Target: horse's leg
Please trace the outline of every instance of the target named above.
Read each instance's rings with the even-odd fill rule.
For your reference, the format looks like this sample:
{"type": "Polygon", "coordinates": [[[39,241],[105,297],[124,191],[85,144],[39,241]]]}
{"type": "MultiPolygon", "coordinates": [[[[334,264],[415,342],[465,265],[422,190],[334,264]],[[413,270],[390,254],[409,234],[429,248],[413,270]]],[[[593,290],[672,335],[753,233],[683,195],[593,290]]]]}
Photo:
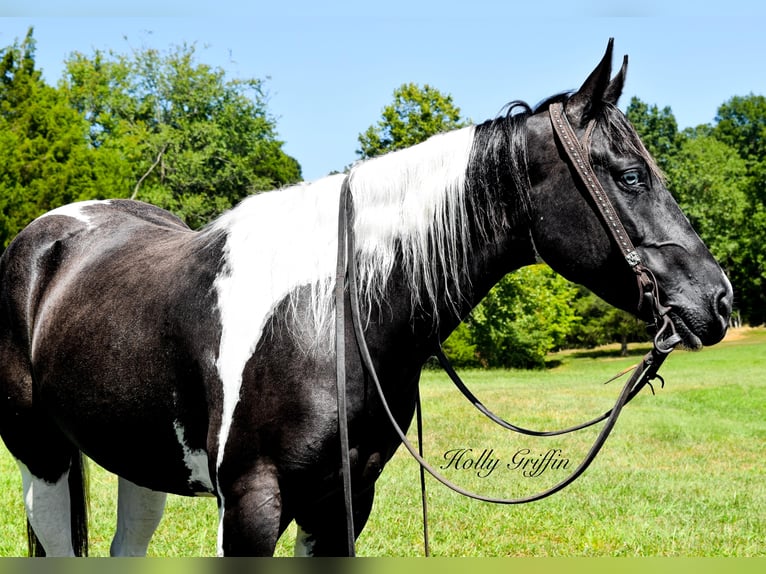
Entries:
{"type": "Polygon", "coordinates": [[[72,542],[71,523],[70,496],[68,480],[70,470],[65,470],[56,480],[50,481],[34,475],[23,462],[17,461],[21,474],[24,503],[29,524],[47,556],[52,557],[66,557],[75,555],[72,542]]]}
{"type": "MultiPolygon", "coordinates": [[[[336,496],[331,496],[308,508],[301,510],[296,518],[298,529],[295,546],[295,556],[310,556],[319,557],[348,556],[347,520],[345,512],[345,506],[342,492],[336,496]]],[[[374,485],[362,492],[354,495],[353,499],[354,535],[355,539],[359,536],[369,517],[372,507],[374,496],[374,485]]]]}
{"type": "Polygon", "coordinates": [[[282,503],[277,470],[274,464],[265,459],[259,459],[252,470],[228,483],[224,480],[220,487],[219,498],[219,509],[220,517],[218,537],[218,554],[224,556],[273,556],[278,538],[286,527],[282,514],[282,503]]]}
{"type": "Polygon", "coordinates": [[[87,528],[87,498],[84,462],[80,453],[69,444],[54,446],[59,442],[52,438],[47,444],[39,444],[33,455],[16,458],[21,473],[23,498],[29,526],[28,531],[30,556],[86,556],[88,551],[87,528]]]}
{"type": "Polygon", "coordinates": [[[167,495],[163,492],[154,491],[137,485],[119,476],[118,487],[118,497],[117,528],[110,547],[110,556],[145,556],[152,536],[159,524],[163,514],[167,495]]]}
{"type": "Polygon", "coordinates": [[[64,556],[87,555],[87,497],[84,465],[81,454],[48,419],[37,415],[32,408],[17,409],[11,421],[2,421],[3,440],[17,462],[21,474],[23,498],[29,526],[28,530],[30,554],[36,556],[64,556]]]}

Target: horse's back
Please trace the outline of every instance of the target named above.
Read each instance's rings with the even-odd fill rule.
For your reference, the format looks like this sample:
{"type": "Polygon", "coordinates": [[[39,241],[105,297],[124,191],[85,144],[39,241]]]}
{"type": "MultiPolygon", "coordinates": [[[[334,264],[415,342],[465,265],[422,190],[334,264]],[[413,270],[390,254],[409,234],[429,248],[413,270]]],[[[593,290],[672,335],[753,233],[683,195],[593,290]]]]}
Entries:
{"type": "Polygon", "coordinates": [[[53,210],[39,217],[22,230],[5,251],[0,262],[0,332],[6,332],[12,328],[17,331],[16,335],[30,344],[35,321],[38,315],[43,297],[48,297],[53,289],[70,278],[80,275],[87,266],[100,259],[113,258],[129,252],[136,239],[163,232],[170,234],[187,231],[188,227],[179,219],[168,212],[145,203],[126,200],[75,202],[53,210]]]}

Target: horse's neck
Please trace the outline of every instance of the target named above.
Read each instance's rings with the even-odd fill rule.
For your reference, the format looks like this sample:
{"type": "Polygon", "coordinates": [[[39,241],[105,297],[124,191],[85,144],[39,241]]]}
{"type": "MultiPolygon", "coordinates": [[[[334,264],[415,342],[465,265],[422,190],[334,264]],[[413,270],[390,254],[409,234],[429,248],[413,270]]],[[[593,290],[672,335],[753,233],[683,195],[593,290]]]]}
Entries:
{"type": "Polygon", "coordinates": [[[436,325],[441,338],[446,337],[504,274],[513,269],[535,261],[524,210],[524,168],[515,159],[519,154],[511,150],[509,133],[522,128],[506,120],[499,120],[433,137],[422,144],[365,162],[352,170],[348,180],[354,197],[356,245],[362,294],[366,304],[380,307],[381,323],[404,334],[408,328],[419,337],[433,337],[436,325]]]}
{"type": "Polygon", "coordinates": [[[536,259],[535,251],[527,229],[517,228],[504,231],[490,243],[482,244],[478,240],[473,243],[475,247],[471,250],[468,276],[464,279],[467,283],[462,290],[465,296],[461,306],[457,312],[442,304],[439,309],[439,334],[442,341],[454,330],[506,274],[521,267],[534,263],[536,259]]]}
{"type": "MultiPolygon", "coordinates": [[[[375,325],[381,339],[396,340],[417,350],[412,354],[415,361],[427,359],[437,342],[442,343],[448,336],[504,275],[511,271],[535,262],[535,254],[533,245],[526,229],[506,230],[490,243],[480,243],[478,239],[472,242],[474,248],[469,251],[468,273],[459,280],[464,283],[456,290],[461,293],[460,301],[449,301],[442,291],[437,297],[437,306],[435,310],[421,306],[413,308],[412,301],[401,266],[397,266],[392,273],[387,288],[387,302],[373,311],[371,324],[375,325]]],[[[419,300],[426,302],[427,298],[423,296],[419,300]]]]}

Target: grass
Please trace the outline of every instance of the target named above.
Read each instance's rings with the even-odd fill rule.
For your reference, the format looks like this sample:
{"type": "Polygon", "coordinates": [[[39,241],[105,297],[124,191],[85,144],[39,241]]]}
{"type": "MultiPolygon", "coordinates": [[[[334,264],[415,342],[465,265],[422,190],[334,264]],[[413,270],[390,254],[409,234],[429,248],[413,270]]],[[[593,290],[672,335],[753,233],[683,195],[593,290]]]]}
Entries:
{"type": "MultiPolygon", "coordinates": [[[[766,486],[763,473],[766,455],[766,329],[743,329],[733,332],[725,342],[698,353],[674,352],[660,371],[668,384],[654,396],[645,391],[626,408],[609,440],[591,468],[570,487],[548,499],[524,506],[497,506],[462,498],[427,479],[431,552],[436,556],[628,556],[739,557],[766,556],[766,486]]],[[[531,457],[560,448],[560,458],[570,459],[570,471],[584,455],[599,429],[563,437],[533,438],[510,434],[493,426],[467,404],[442,373],[428,371],[422,378],[426,456],[435,466],[445,465],[444,452],[459,448],[472,449],[475,456],[490,448],[501,463],[489,476],[478,477],[475,469],[449,468],[443,472],[454,481],[485,494],[516,497],[546,488],[564,477],[566,470],[549,468],[534,478],[504,467],[520,449],[529,449],[531,457]]],[[[551,357],[552,368],[544,372],[512,371],[468,371],[463,377],[486,405],[517,424],[535,428],[560,428],[607,410],[619,391],[620,382],[605,386],[600,383],[637,360],[646,348],[637,348],[633,357],[619,358],[611,347],[594,352],[564,352],[551,357]]],[[[358,542],[359,556],[417,556],[423,553],[418,467],[401,448],[380,477],[373,514],[358,542]]],[[[218,522],[215,500],[169,497],[165,516],[150,546],[151,556],[213,556],[218,522]]],[[[8,452],[0,448],[0,556],[18,556],[26,553],[19,475],[8,452]]],[[[91,463],[91,555],[107,556],[115,518],[117,479],[91,463]]],[[[291,555],[293,528],[279,542],[277,555],[291,555]]]]}

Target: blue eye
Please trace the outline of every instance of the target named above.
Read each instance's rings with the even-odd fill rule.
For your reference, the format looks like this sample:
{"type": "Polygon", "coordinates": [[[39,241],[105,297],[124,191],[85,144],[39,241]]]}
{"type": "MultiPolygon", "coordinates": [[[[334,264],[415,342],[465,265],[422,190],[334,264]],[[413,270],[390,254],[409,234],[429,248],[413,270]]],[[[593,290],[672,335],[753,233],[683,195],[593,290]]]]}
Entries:
{"type": "Polygon", "coordinates": [[[635,186],[641,182],[641,178],[640,173],[636,170],[631,170],[624,172],[621,176],[621,180],[625,185],[630,186],[635,186]]]}

